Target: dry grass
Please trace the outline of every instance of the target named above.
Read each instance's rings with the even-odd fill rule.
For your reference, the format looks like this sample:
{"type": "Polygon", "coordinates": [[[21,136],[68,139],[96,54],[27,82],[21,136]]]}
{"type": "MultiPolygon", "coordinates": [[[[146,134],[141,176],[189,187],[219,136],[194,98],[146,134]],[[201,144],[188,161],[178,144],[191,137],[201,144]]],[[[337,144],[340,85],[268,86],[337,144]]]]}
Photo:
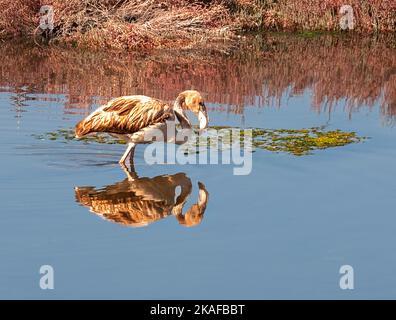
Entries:
{"type": "MultiPolygon", "coordinates": [[[[232,37],[238,28],[236,20],[232,18],[229,8],[225,5],[226,1],[211,1],[209,5],[202,1],[182,0],[163,0],[159,1],[145,0],[46,0],[45,5],[53,5],[55,18],[55,28],[51,36],[51,41],[65,43],[74,46],[81,46],[94,48],[135,49],[168,48],[173,47],[184,48],[197,47],[209,41],[223,40],[232,37]]],[[[6,7],[5,11],[0,11],[0,33],[3,37],[21,35],[29,36],[41,30],[37,28],[39,20],[38,8],[45,2],[39,0],[17,1],[0,0],[0,7],[6,7]]]]}
{"type": "MultiPolygon", "coordinates": [[[[225,40],[235,39],[237,33],[244,30],[274,29],[279,30],[324,30],[339,31],[339,9],[346,2],[342,0],[213,0],[100,0],[0,0],[0,38],[20,36],[32,36],[39,31],[39,8],[43,5],[53,5],[55,17],[55,28],[50,38],[51,42],[94,48],[108,48],[124,50],[136,49],[141,50],[156,48],[194,48],[213,45],[225,40]]],[[[396,0],[349,0],[348,2],[354,9],[357,32],[396,31],[396,0]]]]}
{"type": "Polygon", "coordinates": [[[223,38],[231,35],[232,25],[228,25],[226,8],[220,3],[214,3],[210,7],[185,0],[177,1],[168,0],[160,1],[134,0],[126,1],[105,1],[101,2],[90,0],[79,1],[73,0],[66,3],[55,1],[53,5],[60,17],[58,24],[62,26],[57,33],[58,37],[69,43],[91,47],[100,47],[120,49],[146,49],[168,47],[181,47],[198,46],[209,39],[223,38]]]}
{"type": "Polygon", "coordinates": [[[387,32],[392,32],[396,31],[396,1],[392,0],[290,0],[280,0],[272,4],[268,4],[265,11],[263,21],[263,27],[281,30],[311,30],[334,31],[340,30],[339,24],[340,16],[339,11],[342,5],[351,5],[353,9],[356,23],[354,30],[356,32],[369,33],[378,31],[387,32]]]}
{"type": "Polygon", "coordinates": [[[4,0],[0,0],[0,38],[22,36],[26,35],[34,30],[34,29],[38,24],[38,14],[40,7],[40,3],[36,0],[14,1],[4,0]]]}

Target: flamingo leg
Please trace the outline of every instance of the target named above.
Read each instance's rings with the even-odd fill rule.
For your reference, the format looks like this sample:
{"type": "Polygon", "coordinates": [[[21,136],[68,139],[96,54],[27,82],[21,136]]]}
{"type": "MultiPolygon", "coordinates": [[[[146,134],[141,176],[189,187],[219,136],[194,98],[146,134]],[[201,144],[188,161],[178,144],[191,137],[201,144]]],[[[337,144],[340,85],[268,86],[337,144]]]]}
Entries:
{"type": "Polygon", "coordinates": [[[129,144],[128,142],[128,146],[125,152],[119,161],[119,163],[125,165],[125,162],[128,157],[129,154],[131,154],[130,161],[133,162],[133,156],[134,152],[133,152],[135,147],[135,143],[130,142],[129,144]]]}

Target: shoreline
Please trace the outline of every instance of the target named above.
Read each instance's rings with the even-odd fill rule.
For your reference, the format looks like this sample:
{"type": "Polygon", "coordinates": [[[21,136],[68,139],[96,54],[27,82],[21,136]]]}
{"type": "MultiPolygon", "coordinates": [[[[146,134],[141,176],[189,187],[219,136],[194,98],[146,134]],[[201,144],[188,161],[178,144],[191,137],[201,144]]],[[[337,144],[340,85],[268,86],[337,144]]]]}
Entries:
{"type": "Polygon", "coordinates": [[[307,4],[298,0],[280,1],[236,0],[228,1],[165,0],[158,2],[143,0],[127,0],[123,1],[109,0],[71,0],[66,3],[59,0],[41,0],[17,1],[0,0],[0,42],[26,38],[41,44],[55,44],[60,46],[110,50],[147,52],[157,49],[169,49],[188,50],[204,47],[218,51],[226,51],[238,44],[245,35],[251,32],[265,33],[269,32],[296,33],[308,37],[313,37],[320,33],[357,34],[363,36],[383,34],[394,34],[396,30],[396,2],[385,0],[380,3],[352,0],[350,2],[353,9],[354,26],[351,30],[343,31],[340,26],[340,6],[336,0],[314,0],[307,4]],[[53,25],[47,29],[40,28],[40,7],[45,4],[53,9],[53,25]]]}

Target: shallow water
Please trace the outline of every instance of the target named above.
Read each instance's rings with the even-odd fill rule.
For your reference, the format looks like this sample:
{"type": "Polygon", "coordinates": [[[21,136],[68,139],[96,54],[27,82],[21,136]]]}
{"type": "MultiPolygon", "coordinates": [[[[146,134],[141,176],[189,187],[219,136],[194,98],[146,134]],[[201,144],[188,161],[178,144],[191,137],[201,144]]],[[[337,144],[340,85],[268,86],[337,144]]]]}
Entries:
{"type": "Polygon", "coordinates": [[[126,55],[31,47],[14,44],[1,44],[0,86],[1,196],[0,231],[0,298],[133,298],[193,299],[204,298],[242,299],[283,298],[396,298],[396,247],[395,182],[396,132],[393,125],[396,112],[396,52],[391,43],[366,39],[322,37],[314,39],[281,36],[255,41],[252,46],[224,56],[212,53],[181,53],[159,52],[152,55],[126,55]],[[232,165],[146,165],[143,158],[144,146],[139,146],[134,157],[138,181],[132,186],[117,162],[126,146],[35,139],[32,135],[73,127],[82,117],[109,98],[127,94],[144,94],[171,101],[181,91],[190,87],[202,91],[205,95],[212,125],[245,127],[298,129],[325,125],[330,129],[352,131],[371,138],[363,143],[316,151],[311,155],[297,157],[292,155],[259,150],[253,153],[253,172],[246,176],[234,176],[232,165]],[[88,187],[106,202],[110,198],[118,203],[135,201],[120,193],[133,189],[151,205],[153,200],[160,215],[144,222],[147,226],[131,227],[127,216],[100,217],[81,204],[88,199],[77,198],[75,188],[88,187]],[[190,220],[166,214],[168,208],[173,206],[177,184],[193,189],[185,198],[184,213],[191,209],[190,220]],[[39,285],[41,265],[52,265],[55,273],[55,290],[42,290],[39,285]],[[341,290],[339,268],[350,264],[354,270],[354,290],[341,290]],[[199,181],[208,193],[206,209],[198,204],[199,181]]]}

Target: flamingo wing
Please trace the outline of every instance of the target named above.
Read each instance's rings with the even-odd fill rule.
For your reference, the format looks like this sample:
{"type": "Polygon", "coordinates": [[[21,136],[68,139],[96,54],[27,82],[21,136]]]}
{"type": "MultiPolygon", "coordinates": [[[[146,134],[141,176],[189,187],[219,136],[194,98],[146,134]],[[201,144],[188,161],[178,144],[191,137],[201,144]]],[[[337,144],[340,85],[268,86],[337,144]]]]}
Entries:
{"type": "Polygon", "coordinates": [[[97,132],[102,132],[122,134],[131,134],[149,126],[158,124],[174,118],[173,110],[165,102],[145,96],[124,96],[112,100],[107,104],[99,108],[77,124],[75,129],[76,137],[81,137],[90,133],[97,132]]]}

